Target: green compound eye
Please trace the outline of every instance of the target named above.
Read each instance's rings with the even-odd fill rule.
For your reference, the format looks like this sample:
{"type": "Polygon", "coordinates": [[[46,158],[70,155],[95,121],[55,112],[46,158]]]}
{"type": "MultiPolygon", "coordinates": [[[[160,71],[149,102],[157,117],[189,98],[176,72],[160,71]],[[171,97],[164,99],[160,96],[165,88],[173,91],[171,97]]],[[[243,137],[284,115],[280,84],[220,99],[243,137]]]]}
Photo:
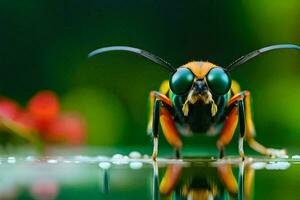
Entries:
{"type": "Polygon", "coordinates": [[[229,90],[231,86],[231,79],[227,73],[220,67],[215,67],[210,70],[206,76],[206,80],[209,87],[213,94],[218,95],[222,95],[226,94],[229,90]]]}
{"type": "Polygon", "coordinates": [[[194,77],[194,74],[189,69],[181,67],[182,68],[178,68],[175,73],[171,76],[170,81],[170,87],[173,93],[177,95],[183,95],[187,93],[191,87],[193,83],[195,75],[194,77]]]}

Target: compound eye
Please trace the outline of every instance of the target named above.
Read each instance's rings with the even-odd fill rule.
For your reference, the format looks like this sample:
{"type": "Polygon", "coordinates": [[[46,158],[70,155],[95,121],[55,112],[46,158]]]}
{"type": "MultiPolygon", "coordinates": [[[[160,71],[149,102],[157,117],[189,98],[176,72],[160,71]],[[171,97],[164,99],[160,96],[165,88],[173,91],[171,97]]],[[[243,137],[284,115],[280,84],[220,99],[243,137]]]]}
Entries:
{"type": "Polygon", "coordinates": [[[178,68],[175,73],[171,76],[170,83],[170,87],[173,93],[177,95],[183,95],[187,93],[190,89],[193,83],[195,77],[191,70],[181,67],[182,68],[178,68]]]}
{"type": "Polygon", "coordinates": [[[226,94],[229,90],[231,86],[231,79],[229,75],[225,72],[223,68],[219,67],[215,67],[210,70],[206,76],[206,80],[209,87],[212,93],[216,95],[222,95],[226,94]]]}

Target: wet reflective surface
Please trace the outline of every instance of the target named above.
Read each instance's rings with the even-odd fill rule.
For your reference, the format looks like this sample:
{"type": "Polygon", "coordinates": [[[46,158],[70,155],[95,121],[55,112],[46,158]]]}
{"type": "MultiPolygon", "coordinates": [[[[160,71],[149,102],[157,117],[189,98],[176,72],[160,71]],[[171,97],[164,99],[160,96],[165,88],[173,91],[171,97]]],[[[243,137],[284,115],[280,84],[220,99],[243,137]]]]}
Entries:
{"type": "Polygon", "coordinates": [[[159,158],[155,163],[146,155],[142,155],[138,152],[132,152],[127,155],[116,154],[112,156],[85,156],[81,155],[40,157],[36,156],[0,156],[0,199],[126,199],[267,199],[297,199],[300,195],[298,187],[300,183],[300,156],[295,155],[289,157],[273,159],[258,157],[247,158],[243,163],[238,157],[227,157],[223,160],[201,157],[186,158],[179,160],[159,158]]]}

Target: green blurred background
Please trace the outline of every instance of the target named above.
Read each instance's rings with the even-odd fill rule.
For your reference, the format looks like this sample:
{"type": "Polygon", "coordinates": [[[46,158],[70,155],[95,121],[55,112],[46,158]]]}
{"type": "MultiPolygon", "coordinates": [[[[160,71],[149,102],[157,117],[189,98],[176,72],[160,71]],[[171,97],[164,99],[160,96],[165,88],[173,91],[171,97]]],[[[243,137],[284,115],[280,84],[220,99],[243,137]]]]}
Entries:
{"type": "MultiPolygon", "coordinates": [[[[23,1],[1,0],[0,5],[0,45],[0,66],[1,70],[0,87],[0,94],[13,98],[25,105],[29,98],[41,89],[49,89],[58,93],[64,110],[78,110],[86,120],[88,125],[88,144],[106,146],[135,145],[151,147],[151,139],[146,135],[148,91],[158,88],[161,81],[168,78],[169,74],[158,66],[135,55],[119,52],[114,52],[91,59],[87,59],[87,54],[97,48],[112,45],[127,45],[142,48],[162,57],[177,67],[191,60],[208,60],[219,65],[224,66],[240,56],[253,50],[268,45],[280,43],[291,43],[300,44],[300,2],[296,0],[282,1],[184,1],[163,1],[151,0],[147,1],[99,0],[82,1],[78,0],[31,0],[23,1]]],[[[258,141],[274,147],[296,147],[300,142],[300,79],[300,56],[299,52],[285,50],[264,55],[242,66],[233,73],[232,77],[240,82],[242,88],[251,90],[253,96],[254,112],[254,121],[256,125],[258,141]]],[[[214,140],[200,136],[195,139],[185,139],[188,145],[214,145],[214,140]]],[[[161,143],[166,144],[163,138],[161,143]]]]}

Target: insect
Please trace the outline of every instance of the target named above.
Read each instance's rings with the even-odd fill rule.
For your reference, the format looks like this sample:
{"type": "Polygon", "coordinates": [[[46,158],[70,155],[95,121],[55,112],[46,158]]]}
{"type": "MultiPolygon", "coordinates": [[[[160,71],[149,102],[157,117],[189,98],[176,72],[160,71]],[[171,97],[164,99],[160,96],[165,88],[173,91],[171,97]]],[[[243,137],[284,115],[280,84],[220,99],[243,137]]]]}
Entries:
{"type": "Polygon", "coordinates": [[[248,61],[265,52],[282,49],[291,49],[300,50],[300,46],[289,44],[279,44],[265,47],[251,52],[237,59],[226,67],[219,66],[210,62],[198,61],[193,61],[176,68],[166,61],[155,55],[146,51],[137,48],[125,46],[116,46],[106,47],[95,50],[88,55],[90,57],[107,52],[114,51],[125,51],[134,53],[144,57],[168,70],[171,74],[169,79],[162,82],[159,91],[150,91],[150,112],[147,132],[153,136],[153,148],[152,159],[156,160],[158,153],[159,124],[161,125],[162,131],[170,145],[174,147],[176,157],[179,158],[183,144],[180,136],[183,135],[187,136],[195,134],[206,134],[210,135],[215,134],[219,135],[216,145],[220,153],[220,158],[224,157],[224,149],[231,141],[238,123],[239,125],[239,142],[238,146],[240,157],[244,159],[243,141],[246,140],[251,148],[262,154],[270,156],[278,156],[286,154],[285,150],[280,150],[267,148],[255,140],[255,127],[252,119],[251,106],[251,93],[247,90],[241,91],[239,84],[230,78],[230,72],[248,61]]]}

